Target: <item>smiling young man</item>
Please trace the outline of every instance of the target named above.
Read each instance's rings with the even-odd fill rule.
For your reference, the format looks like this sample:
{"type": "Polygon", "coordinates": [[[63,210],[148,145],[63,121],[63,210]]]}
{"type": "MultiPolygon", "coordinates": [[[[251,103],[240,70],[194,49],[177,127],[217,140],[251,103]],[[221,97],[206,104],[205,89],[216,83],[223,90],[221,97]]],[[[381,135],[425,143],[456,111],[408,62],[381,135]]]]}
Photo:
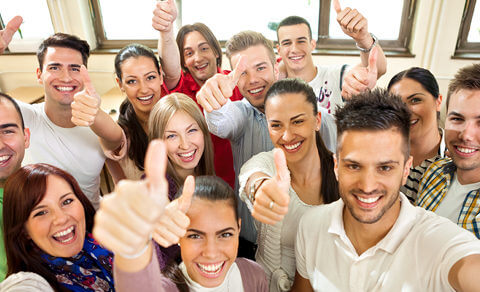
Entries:
{"type": "MultiPolygon", "coordinates": [[[[3,189],[6,179],[14,172],[20,168],[24,156],[25,150],[29,145],[30,134],[29,129],[25,128],[21,112],[17,104],[10,96],[0,93],[0,226],[3,226],[3,189]]],[[[3,232],[0,228],[0,282],[4,279],[7,271],[7,267],[3,236],[3,232]]]]}
{"type": "Polygon", "coordinates": [[[412,159],[409,153],[410,112],[401,99],[383,90],[373,90],[357,96],[336,112],[338,141],[335,170],[339,185],[341,200],[310,210],[302,217],[296,239],[296,264],[297,273],[292,291],[404,291],[478,291],[478,272],[480,268],[480,242],[470,233],[460,228],[448,220],[418,207],[414,207],[399,190],[407,178],[412,159]]]}
{"type": "Polygon", "coordinates": [[[32,131],[31,140],[31,146],[26,152],[23,164],[40,163],[47,163],[58,167],[72,174],[79,183],[82,190],[96,208],[98,208],[100,189],[100,173],[105,161],[105,155],[102,149],[124,151],[124,135],[119,125],[107,114],[100,109],[100,98],[93,87],[85,67],[89,56],[89,44],[75,36],[61,33],[57,33],[43,41],[37,52],[39,67],[37,71],[38,82],[44,86],[45,94],[45,103],[33,104],[19,103],[26,125],[32,131]]]}
{"type": "Polygon", "coordinates": [[[432,164],[424,174],[420,182],[417,205],[449,219],[458,225],[472,232],[480,239],[480,64],[475,64],[461,69],[450,83],[447,98],[447,112],[445,124],[445,142],[451,158],[444,158],[432,164]]]}

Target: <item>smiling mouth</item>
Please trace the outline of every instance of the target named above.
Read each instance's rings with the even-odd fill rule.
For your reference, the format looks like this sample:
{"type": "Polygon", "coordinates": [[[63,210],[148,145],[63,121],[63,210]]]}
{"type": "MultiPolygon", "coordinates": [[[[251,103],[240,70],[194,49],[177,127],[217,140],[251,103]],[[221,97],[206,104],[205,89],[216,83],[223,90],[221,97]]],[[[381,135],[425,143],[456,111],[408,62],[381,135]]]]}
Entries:
{"type": "Polygon", "coordinates": [[[410,121],[410,126],[412,126],[416,124],[417,122],[418,124],[419,119],[415,119],[410,121]]]}
{"type": "Polygon", "coordinates": [[[293,61],[297,61],[303,59],[303,56],[292,56],[294,57],[289,57],[289,59],[293,61]]]}
{"type": "Polygon", "coordinates": [[[10,159],[13,156],[9,155],[4,155],[0,156],[0,166],[7,164],[7,163],[10,159]]]}
{"type": "Polygon", "coordinates": [[[226,262],[224,260],[223,262],[216,264],[211,264],[203,265],[205,264],[196,263],[196,264],[199,269],[204,275],[205,276],[209,278],[214,278],[218,277],[221,273],[226,262]]]}
{"type": "Polygon", "coordinates": [[[179,153],[177,154],[183,162],[190,162],[194,160],[195,154],[197,150],[196,149],[189,152],[183,153],[179,153]]]}
{"type": "Polygon", "coordinates": [[[473,153],[478,151],[478,149],[469,147],[455,146],[454,146],[457,152],[459,152],[461,154],[469,155],[473,153]]]}
{"type": "Polygon", "coordinates": [[[297,142],[293,144],[284,144],[283,146],[287,151],[288,152],[293,152],[297,150],[303,142],[304,141],[300,141],[298,142],[297,142]]]}
{"type": "Polygon", "coordinates": [[[195,66],[195,69],[200,71],[206,68],[207,68],[208,64],[209,63],[205,63],[205,64],[197,66],[195,66]]]}
{"type": "Polygon", "coordinates": [[[63,244],[68,244],[72,242],[73,242],[76,237],[75,227],[73,226],[70,227],[62,231],[56,233],[51,236],[57,241],[63,244]]]}
{"type": "Polygon", "coordinates": [[[55,89],[61,92],[71,92],[75,90],[76,88],[76,86],[54,86],[55,89]]]}
{"type": "Polygon", "coordinates": [[[255,88],[257,89],[248,90],[249,93],[254,95],[259,93],[263,91],[265,88],[265,86],[261,86],[263,87],[255,88]]]}
{"type": "Polygon", "coordinates": [[[140,97],[137,97],[138,100],[143,101],[148,101],[152,99],[153,97],[153,93],[152,95],[140,97]]]}

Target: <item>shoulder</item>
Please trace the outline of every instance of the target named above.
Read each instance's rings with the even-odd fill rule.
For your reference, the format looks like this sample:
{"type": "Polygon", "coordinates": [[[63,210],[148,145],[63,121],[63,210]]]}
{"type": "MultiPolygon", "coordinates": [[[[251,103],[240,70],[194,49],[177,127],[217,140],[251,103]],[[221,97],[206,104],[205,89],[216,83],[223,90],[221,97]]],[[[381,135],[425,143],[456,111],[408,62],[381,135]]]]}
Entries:
{"type": "Polygon", "coordinates": [[[449,158],[442,158],[430,164],[430,165],[426,170],[422,177],[422,180],[432,178],[436,178],[438,175],[442,175],[449,172],[454,170],[454,168],[453,161],[449,158]]]}
{"type": "MultiPolygon", "coordinates": [[[[268,285],[266,276],[265,272],[261,266],[257,263],[248,259],[242,258],[237,258],[235,261],[240,271],[242,277],[242,281],[244,284],[245,289],[245,283],[255,289],[255,291],[268,291],[268,285]]],[[[251,291],[252,290],[244,289],[247,291],[251,291]]]]}

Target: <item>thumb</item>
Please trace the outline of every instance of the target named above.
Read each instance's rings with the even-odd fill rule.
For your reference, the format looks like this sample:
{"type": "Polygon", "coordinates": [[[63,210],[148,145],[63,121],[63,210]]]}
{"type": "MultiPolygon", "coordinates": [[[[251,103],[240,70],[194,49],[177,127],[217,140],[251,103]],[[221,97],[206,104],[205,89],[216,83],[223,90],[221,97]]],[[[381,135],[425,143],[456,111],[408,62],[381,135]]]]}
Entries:
{"type": "Polygon", "coordinates": [[[84,88],[89,96],[96,96],[96,93],[95,88],[94,88],[90,78],[87,70],[85,66],[82,64],[80,68],[80,72],[81,78],[83,82],[84,88]]]}
{"type": "Polygon", "coordinates": [[[241,76],[246,69],[246,57],[242,55],[240,55],[237,63],[234,69],[234,70],[229,73],[229,77],[231,77],[232,81],[232,87],[235,87],[237,84],[241,76]]]}
{"type": "Polygon", "coordinates": [[[187,213],[188,210],[191,204],[191,202],[195,189],[195,179],[192,175],[188,176],[184,182],[182,194],[179,199],[178,204],[179,210],[183,212],[183,213],[187,213]]]}
{"type": "Polygon", "coordinates": [[[375,74],[376,77],[377,75],[377,66],[378,48],[375,46],[374,46],[371,51],[369,55],[368,66],[368,72],[371,74],[375,74]]]}
{"type": "Polygon", "coordinates": [[[163,205],[166,201],[168,194],[168,183],[166,179],[167,157],[166,151],[166,147],[163,141],[157,139],[152,141],[148,147],[145,159],[145,171],[150,194],[152,194],[154,198],[158,203],[163,205]]]}
{"type": "Polygon", "coordinates": [[[290,174],[288,169],[284,152],[280,149],[275,147],[274,152],[274,161],[276,170],[276,174],[275,179],[279,185],[284,190],[288,193],[288,188],[290,184],[290,174]]]}
{"type": "Polygon", "coordinates": [[[341,6],[339,2],[339,0],[332,0],[333,5],[335,10],[337,14],[341,12],[341,6]]]}
{"type": "Polygon", "coordinates": [[[7,24],[5,28],[4,33],[6,38],[11,38],[15,32],[19,29],[20,26],[23,21],[23,18],[20,16],[16,16],[10,20],[7,24]]]}

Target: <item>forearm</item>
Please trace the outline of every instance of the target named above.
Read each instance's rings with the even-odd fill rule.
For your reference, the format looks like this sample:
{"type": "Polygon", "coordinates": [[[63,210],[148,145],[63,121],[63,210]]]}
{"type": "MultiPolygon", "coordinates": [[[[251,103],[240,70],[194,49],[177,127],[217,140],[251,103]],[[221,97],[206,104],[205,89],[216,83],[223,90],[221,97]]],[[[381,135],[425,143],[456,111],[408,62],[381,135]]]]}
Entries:
{"type": "Polygon", "coordinates": [[[168,89],[172,89],[177,85],[181,75],[180,53],[175,40],[172,30],[168,32],[161,32],[158,42],[158,54],[162,59],[162,68],[165,74],[165,79],[164,81],[168,89]]]}
{"type": "Polygon", "coordinates": [[[465,257],[454,264],[449,273],[449,282],[452,287],[457,291],[476,292],[480,291],[480,287],[478,284],[478,277],[480,274],[480,254],[476,254],[465,257]]]}
{"type": "Polygon", "coordinates": [[[119,125],[106,113],[100,109],[94,123],[90,127],[95,134],[99,137],[101,145],[104,150],[115,151],[119,149],[122,145],[124,136],[123,131],[119,125]]]}
{"type": "Polygon", "coordinates": [[[211,133],[221,138],[227,139],[231,139],[235,138],[237,133],[242,129],[244,125],[243,120],[244,120],[242,112],[238,109],[236,107],[231,101],[226,101],[228,102],[218,110],[214,110],[210,113],[204,110],[204,114],[206,119],[209,130],[211,133]]]}
{"type": "Polygon", "coordinates": [[[151,261],[154,254],[153,251],[153,245],[151,241],[150,241],[146,250],[139,256],[135,258],[128,258],[118,254],[114,255],[114,261],[115,267],[124,272],[133,273],[138,272],[144,269],[151,261]]]}

